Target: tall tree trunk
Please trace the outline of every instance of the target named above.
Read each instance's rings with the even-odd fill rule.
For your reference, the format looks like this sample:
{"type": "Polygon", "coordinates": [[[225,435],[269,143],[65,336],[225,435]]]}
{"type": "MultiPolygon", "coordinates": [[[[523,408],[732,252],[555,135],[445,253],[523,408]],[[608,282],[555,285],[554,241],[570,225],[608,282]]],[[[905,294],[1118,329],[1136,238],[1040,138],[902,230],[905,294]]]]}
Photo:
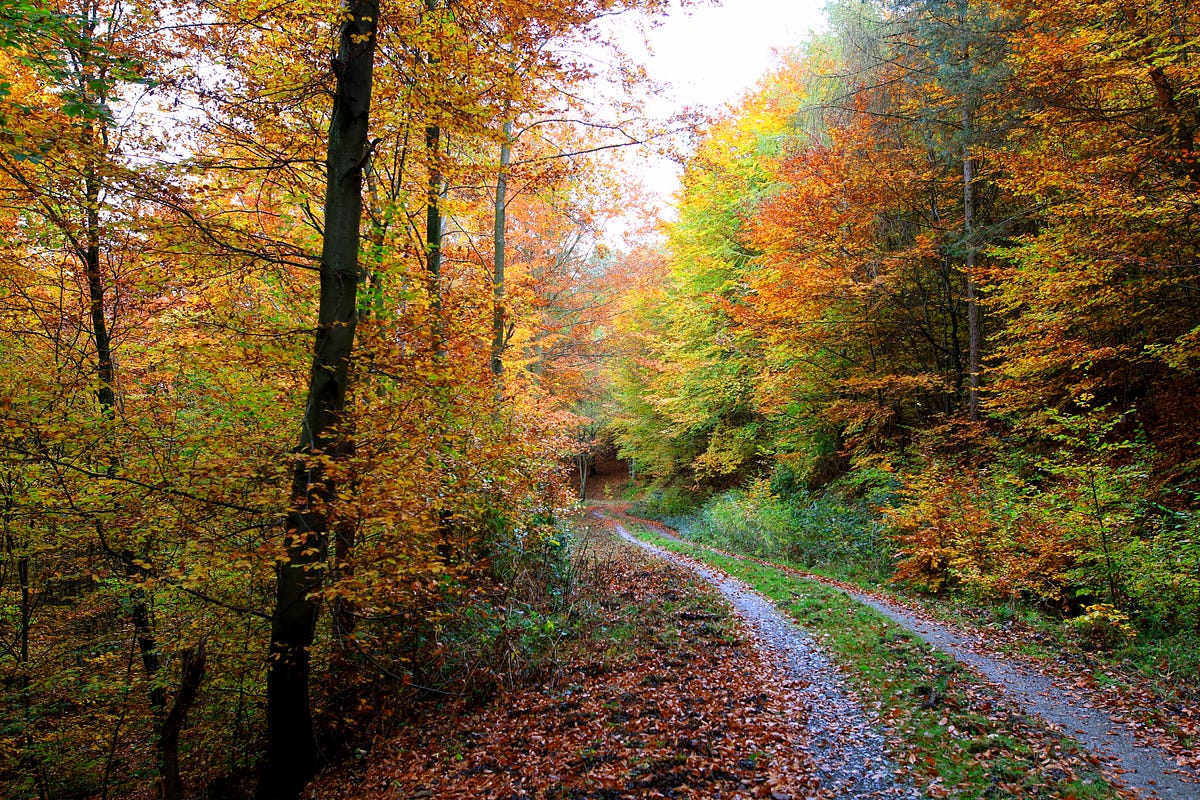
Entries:
{"type": "Polygon", "coordinates": [[[965,259],[966,265],[965,274],[968,321],[968,368],[969,372],[968,409],[969,418],[973,421],[979,421],[980,355],[980,327],[976,280],[977,246],[975,239],[975,163],[971,148],[971,112],[969,102],[964,101],[962,109],[964,234],[966,252],[965,259]]]}
{"type": "Polygon", "coordinates": [[[338,456],[356,322],[363,170],[368,154],[368,129],[379,0],[349,0],[340,30],[338,54],[333,63],[336,87],[329,130],[319,310],[309,388],[292,482],[292,509],[286,517],[285,557],[277,566],[277,583],[267,684],[267,752],[258,796],[271,799],[296,797],[318,767],[318,752],[309,697],[310,655],[319,609],[318,600],[328,548],[328,520],[322,505],[337,494],[321,459],[338,456]]]}
{"type": "Polygon", "coordinates": [[[495,201],[494,228],[493,320],[492,325],[491,370],[493,375],[499,377],[503,370],[503,352],[505,348],[505,317],[506,219],[508,169],[511,159],[511,143],[513,124],[511,120],[505,120],[503,127],[499,168],[495,201]]]}
{"type": "MultiPolygon", "coordinates": [[[[88,167],[84,177],[85,204],[85,244],[82,256],[88,288],[91,331],[96,351],[97,397],[102,417],[106,424],[114,420],[116,412],[115,369],[107,318],[101,256],[100,199],[102,183],[94,161],[88,167]]],[[[126,575],[135,586],[130,593],[130,612],[135,638],[149,691],[149,703],[158,734],[166,707],[166,691],[161,682],[161,659],[151,608],[143,590],[136,585],[143,576],[133,554],[119,547],[109,547],[103,520],[96,519],[95,526],[98,537],[104,547],[124,565],[126,575]]],[[[158,764],[158,795],[165,800],[175,800],[183,795],[177,760],[164,760],[161,736],[156,735],[155,745],[158,764]],[[173,787],[176,791],[175,795],[166,793],[173,787]]],[[[113,449],[114,443],[109,442],[104,455],[108,461],[105,469],[111,477],[118,467],[113,449]]],[[[84,144],[88,151],[95,150],[97,134],[92,124],[84,127],[84,144]]]]}
{"type": "MultiPolygon", "coordinates": [[[[443,233],[441,201],[444,190],[444,180],[441,168],[442,131],[437,121],[430,121],[425,127],[425,144],[428,169],[426,208],[426,246],[428,292],[432,316],[431,329],[432,347],[435,357],[442,357],[445,353],[445,332],[442,318],[441,277],[443,233]]],[[[424,8],[427,14],[437,10],[440,0],[425,0],[424,8]]],[[[430,65],[438,63],[436,58],[431,52],[426,58],[430,65]]]]}
{"type": "Polygon", "coordinates": [[[441,297],[441,271],[443,234],[441,211],[441,198],[443,190],[443,180],[440,167],[441,130],[439,124],[426,125],[425,143],[429,171],[427,187],[426,214],[426,243],[427,275],[429,299],[432,316],[431,327],[432,346],[435,355],[440,356],[444,354],[445,347],[441,297]]]}
{"type": "MultiPolygon", "coordinates": [[[[83,251],[79,256],[83,262],[87,281],[91,330],[96,351],[97,397],[103,417],[112,417],[116,411],[115,370],[106,316],[105,293],[101,262],[100,209],[101,182],[94,164],[90,164],[84,178],[85,202],[87,206],[85,213],[85,240],[83,251]]],[[[89,124],[84,133],[84,146],[89,149],[94,147],[95,134],[89,124]]]]}
{"type": "MultiPolygon", "coordinates": [[[[365,160],[363,179],[369,210],[365,215],[371,220],[366,237],[365,265],[360,264],[360,280],[363,284],[358,303],[357,317],[359,324],[382,317],[385,302],[382,267],[389,214],[378,203],[378,176],[371,157],[365,160]]],[[[353,555],[357,542],[357,526],[359,521],[355,516],[342,514],[335,524],[332,577],[338,581],[345,581],[352,577],[354,569],[353,555]]],[[[357,626],[354,603],[340,591],[334,597],[331,606],[331,634],[344,657],[357,626]]],[[[341,453],[351,459],[356,453],[356,430],[352,419],[343,429],[341,453]]],[[[356,361],[348,375],[348,383],[360,391],[369,391],[370,372],[353,369],[361,365],[356,361]]],[[[351,480],[344,495],[354,498],[358,497],[360,485],[356,475],[351,480]]],[[[345,703],[340,710],[348,710],[353,700],[352,693],[338,693],[335,702],[345,703]]],[[[355,400],[353,395],[347,397],[346,408],[352,413],[355,400]]]]}
{"type": "MultiPolygon", "coordinates": [[[[100,208],[103,184],[98,163],[98,149],[106,144],[106,132],[95,121],[84,126],[81,136],[84,152],[90,156],[83,178],[85,208],[83,239],[77,255],[83,263],[87,286],[91,332],[96,352],[97,399],[107,438],[117,412],[117,398],[115,390],[115,366],[108,323],[103,270],[100,208]]],[[[167,693],[161,679],[161,656],[151,606],[143,589],[138,585],[144,576],[144,570],[137,566],[135,554],[109,541],[103,520],[97,518],[93,524],[103,549],[123,564],[126,576],[134,586],[130,594],[130,616],[149,692],[148,698],[156,731],[155,743],[158,769],[157,793],[164,800],[177,800],[184,795],[178,760],[178,731],[173,746],[164,750],[163,725],[167,709],[167,693]]],[[[101,455],[106,461],[105,470],[110,477],[116,473],[118,464],[114,442],[108,441],[101,455]]],[[[81,64],[89,61],[89,51],[85,44],[80,53],[81,64]]],[[[84,85],[80,89],[86,96],[92,87],[84,85]]],[[[106,97],[96,97],[95,104],[104,104],[106,97]]],[[[91,36],[92,30],[88,29],[84,40],[91,36]]]]}

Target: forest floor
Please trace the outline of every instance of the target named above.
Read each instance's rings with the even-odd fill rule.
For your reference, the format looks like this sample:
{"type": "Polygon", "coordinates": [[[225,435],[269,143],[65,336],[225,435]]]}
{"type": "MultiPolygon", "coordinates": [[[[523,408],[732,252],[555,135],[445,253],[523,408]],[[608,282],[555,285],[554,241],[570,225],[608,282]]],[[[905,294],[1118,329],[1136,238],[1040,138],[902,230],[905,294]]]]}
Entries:
{"type": "Polygon", "coordinates": [[[328,772],[310,787],[308,796],[325,800],[336,798],[570,798],[594,800],[647,797],[792,799],[823,797],[813,759],[802,743],[808,711],[796,688],[764,658],[717,593],[702,577],[613,538],[608,526],[592,518],[588,525],[571,626],[551,667],[535,681],[506,688],[482,708],[464,699],[443,704],[394,738],[375,746],[363,763],[328,772]]]}
{"type": "Polygon", "coordinates": [[[651,797],[796,799],[800,798],[1019,797],[1041,798],[1200,797],[1200,785],[1181,782],[1174,762],[1112,721],[1101,701],[1079,718],[1080,686],[1041,685],[1025,664],[1017,679],[978,660],[1016,667],[993,652],[981,653],[968,635],[876,596],[849,597],[854,587],[822,585],[781,568],[711,552],[662,536],[670,532],[620,516],[615,503],[616,521],[591,516],[586,523],[577,591],[554,657],[534,680],[509,684],[488,704],[463,698],[444,703],[356,763],[325,775],[310,789],[312,798],[573,798],[593,800],[651,797]],[[1060,720],[1049,709],[1065,707],[1069,716],[1060,720]],[[1130,752],[1143,754],[1143,761],[1122,761],[1130,752]]]}

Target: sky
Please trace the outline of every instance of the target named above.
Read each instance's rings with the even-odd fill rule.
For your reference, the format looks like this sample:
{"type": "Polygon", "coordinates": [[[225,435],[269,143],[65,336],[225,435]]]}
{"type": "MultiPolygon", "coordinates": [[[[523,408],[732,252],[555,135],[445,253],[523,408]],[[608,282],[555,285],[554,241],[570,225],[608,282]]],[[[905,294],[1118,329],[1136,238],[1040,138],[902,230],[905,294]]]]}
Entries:
{"type": "Polygon", "coordinates": [[[651,78],[673,84],[675,101],[689,105],[719,105],[734,99],[753,84],[772,64],[771,50],[797,44],[807,39],[810,32],[824,27],[823,0],[728,0],[722,6],[703,1],[689,10],[674,9],[660,25],[649,30],[650,44],[654,51],[647,60],[651,78]]]}
{"type": "MultiPolygon", "coordinates": [[[[823,0],[728,0],[719,6],[708,0],[700,0],[692,9],[675,9],[656,26],[645,28],[643,19],[621,14],[613,23],[629,54],[645,62],[650,79],[670,86],[668,90],[651,102],[650,113],[665,116],[685,105],[716,110],[737,99],[774,65],[772,51],[802,43],[814,32],[824,29],[823,0]],[[641,31],[646,30],[650,52],[642,42],[641,31]]],[[[652,158],[641,176],[646,185],[659,198],[663,214],[670,217],[670,197],[678,186],[679,166],[664,158],[652,158]]]]}

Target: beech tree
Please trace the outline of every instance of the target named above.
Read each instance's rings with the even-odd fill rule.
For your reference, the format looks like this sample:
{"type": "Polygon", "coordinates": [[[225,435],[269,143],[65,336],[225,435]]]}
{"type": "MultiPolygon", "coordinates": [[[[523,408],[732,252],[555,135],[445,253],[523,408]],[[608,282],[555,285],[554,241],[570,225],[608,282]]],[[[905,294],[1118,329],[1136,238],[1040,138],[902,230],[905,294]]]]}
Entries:
{"type": "Polygon", "coordinates": [[[325,459],[338,459],[345,444],[343,424],[357,315],[363,170],[368,154],[368,135],[379,12],[378,1],[348,3],[338,36],[339,47],[333,65],[336,82],[328,136],[319,309],[312,370],[292,484],[292,509],[288,512],[286,558],[277,565],[276,599],[273,614],[267,696],[267,753],[260,793],[264,797],[294,796],[319,765],[309,699],[310,652],[318,613],[322,562],[328,549],[329,519],[323,505],[339,491],[326,472],[325,459]]]}

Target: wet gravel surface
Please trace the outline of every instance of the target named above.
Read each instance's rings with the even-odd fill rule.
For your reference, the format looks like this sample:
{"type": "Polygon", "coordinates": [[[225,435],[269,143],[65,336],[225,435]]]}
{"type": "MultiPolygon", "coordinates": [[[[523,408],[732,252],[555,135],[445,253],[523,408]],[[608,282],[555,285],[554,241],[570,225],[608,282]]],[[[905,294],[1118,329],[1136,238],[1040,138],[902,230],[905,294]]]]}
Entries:
{"type": "MultiPolygon", "coordinates": [[[[1200,800],[1200,776],[1179,766],[1165,753],[1138,740],[1133,730],[1081,695],[1079,691],[1016,661],[998,659],[978,652],[972,638],[864,593],[834,586],[859,602],[869,606],[979,674],[1031,716],[1037,716],[1106,762],[1111,778],[1148,800],[1200,800]]],[[[836,668],[821,653],[818,645],[781,615],[766,599],[719,571],[701,567],[639,541],[618,524],[617,531],[625,538],[698,573],[715,584],[762,636],[763,646],[779,651],[790,673],[811,682],[813,750],[819,765],[822,742],[833,746],[824,763],[846,765],[830,771],[840,797],[918,797],[916,791],[887,783],[891,772],[884,757],[882,740],[867,722],[861,709],[847,696],[837,680],[836,668]],[[836,777],[857,768],[861,773],[856,779],[836,777]],[[847,729],[841,715],[856,714],[854,723],[847,729]],[[842,745],[848,736],[855,741],[842,745]],[[872,784],[878,774],[879,786],[872,784]]]]}
{"type": "Polygon", "coordinates": [[[744,584],[717,570],[708,568],[637,539],[618,523],[614,523],[616,532],[624,539],[662,558],[696,573],[714,585],[730,602],[739,618],[753,631],[753,640],[787,677],[809,710],[806,746],[816,765],[822,788],[831,798],[921,798],[921,792],[895,779],[893,763],[886,753],[884,740],[861,707],[844,687],[839,671],[815,641],[789,620],[767,600],[744,584]]]}

